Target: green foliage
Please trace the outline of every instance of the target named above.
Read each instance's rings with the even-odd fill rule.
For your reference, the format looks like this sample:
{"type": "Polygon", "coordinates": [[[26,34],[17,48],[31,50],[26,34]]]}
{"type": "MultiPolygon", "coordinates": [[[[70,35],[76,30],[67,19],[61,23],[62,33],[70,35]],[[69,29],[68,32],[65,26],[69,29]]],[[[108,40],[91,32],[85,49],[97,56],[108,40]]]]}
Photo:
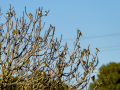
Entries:
{"type": "Polygon", "coordinates": [[[112,62],[108,64],[105,66],[106,65],[102,65],[99,69],[100,72],[101,70],[100,74],[96,75],[98,76],[98,78],[94,83],[90,83],[89,90],[93,90],[95,86],[96,86],[98,81],[103,83],[102,84],[99,88],[99,85],[95,90],[99,89],[102,90],[120,90],[120,63],[116,63],[112,62]],[[105,82],[105,80],[107,76],[108,75],[109,75],[107,80],[105,82]],[[104,70],[103,68],[104,66],[104,70]]]}

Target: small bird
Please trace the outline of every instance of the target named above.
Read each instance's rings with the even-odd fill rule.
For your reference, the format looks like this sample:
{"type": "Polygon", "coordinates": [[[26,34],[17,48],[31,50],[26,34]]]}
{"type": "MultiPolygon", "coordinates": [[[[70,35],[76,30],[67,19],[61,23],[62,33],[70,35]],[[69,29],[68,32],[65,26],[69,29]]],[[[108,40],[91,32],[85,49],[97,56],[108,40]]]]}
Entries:
{"type": "Polygon", "coordinates": [[[20,34],[20,30],[18,30],[18,34],[20,34]]]}
{"type": "Polygon", "coordinates": [[[50,23],[50,28],[53,28],[51,24],[50,23]]]}
{"type": "Polygon", "coordinates": [[[44,61],[44,66],[48,66],[47,65],[44,61]]]}
{"type": "Polygon", "coordinates": [[[87,81],[85,81],[85,85],[87,85],[87,81]]]}
{"type": "Polygon", "coordinates": [[[46,17],[48,13],[47,12],[46,10],[45,13],[46,17]]]}
{"type": "Polygon", "coordinates": [[[33,16],[30,12],[29,17],[30,18],[33,16]]]}
{"type": "Polygon", "coordinates": [[[44,41],[43,40],[42,37],[39,37],[40,42],[44,41]]]}
{"type": "Polygon", "coordinates": [[[19,42],[23,41],[22,40],[19,36],[19,42]]]}
{"type": "Polygon", "coordinates": [[[55,27],[53,27],[53,31],[55,31],[55,27]]]}
{"type": "Polygon", "coordinates": [[[72,78],[76,77],[74,76],[76,75],[72,74],[72,78]]]}
{"type": "Polygon", "coordinates": [[[99,81],[97,83],[99,87],[101,85],[99,81]]]}
{"type": "Polygon", "coordinates": [[[95,49],[97,50],[95,51],[100,52],[98,48],[95,49]]]}
{"type": "Polygon", "coordinates": [[[87,63],[83,60],[82,64],[83,62],[83,66],[84,65],[87,63]]]}
{"type": "Polygon", "coordinates": [[[90,66],[94,65],[91,63],[93,62],[88,63],[90,64],[90,66]]]}
{"type": "Polygon", "coordinates": [[[10,13],[6,13],[6,14],[9,18],[10,14],[10,13]]]}
{"type": "Polygon", "coordinates": [[[95,62],[95,58],[92,58],[93,62],[95,62]]]}
{"type": "Polygon", "coordinates": [[[28,58],[25,62],[28,64],[29,63],[29,59],[28,58]]]}
{"type": "Polygon", "coordinates": [[[56,67],[58,67],[59,69],[60,65],[56,63],[56,67]]]}
{"type": "Polygon", "coordinates": [[[39,10],[39,14],[41,14],[43,12],[39,10]]]}
{"type": "Polygon", "coordinates": [[[81,56],[84,56],[84,54],[85,53],[81,52],[81,56]]]}
{"type": "Polygon", "coordinates": [[[82,34],[80,30],[78,30],[78,33],[79,37],[83,35],[82,34]]]}
{"type": "Polygon", "coordinates": [[[91,77],[92,81],[96,80],[95,79],[95,75],[91,77]]]}
{"type": "Polygon", "coordinates": [[[80,47],[78,44],[77,46],[78,50],[80,47]]]}
{"type": "Polygon", "coordinates": [[[14,29],[12,33],[14,34],[12,35],[15,35],[16,31],[14,29]]]}
{"type": "Polygon", "coordinates": [[[11,11],[10,14],[11,18],[13,15],[13,13],[11,11]]]}

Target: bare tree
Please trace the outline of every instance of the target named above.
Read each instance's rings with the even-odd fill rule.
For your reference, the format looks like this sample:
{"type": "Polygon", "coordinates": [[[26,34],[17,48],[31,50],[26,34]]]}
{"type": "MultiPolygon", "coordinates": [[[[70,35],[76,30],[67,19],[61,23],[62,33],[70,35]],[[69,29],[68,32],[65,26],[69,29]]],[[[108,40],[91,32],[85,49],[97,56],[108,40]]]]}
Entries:
{"type": "Polygon", "coordinates": [[[29,15],[26,11],[26,6],[25,9],[25,13],[28,18],[29,18],[30,22],[31,23],[26,23],[26,18],[24,21],[24,13],[23,11],[22,21],[20,16],[20,20],[16,19],[16,15],[15,11],[11,9],[11,4],[8,12],[6,13],[7,17],[3,16],[8,20],[4,23],[0,25],[0,27],[3,27],[5,25],[7,25],[7,32],[5,33],[2,28],[1,28],[0,29],[1,33],[0,35],[0,66],[2,70],[0,71],[2,71],[0,75],[1,79],[1,87],[2,89],[9,88],[10,85],[18,85],[17,88],[23,88],[26,90],[39,90],[37,89],[46,90],[75,90],[80,89],[78,90],[84,89],[89,82],[90,78],[90,75],[95,72],[93,72],[98,64],[98,56],[97,58],[98,49],[95,54],[95,55],[91,54],[90,54],[89,45],[87,49],[82,50],[80,46],[79,39],[82,34],[80,30],[77,30],[77,37],[75,42],[74,43],[74,48],[72,54],[69,54],[69,51],[67,45],[67,41],[65,45],[61,45],[62,38],[62,34],[60,39],[59,41],[56,37],[54,40],[55,26],[54,26],[50,24],[50,25],[49,29],[45,31],[44,36],[41,35],[41,31],[43,30],[45,23],[41,26],[41,19],[43,16],[47,16],[50,10],[46,11],[45,11],[44,15],[42,14],[43,10],[43,8],[36,10],[35,18],[33,21],[33,14],[29,13],[29,15]],[[76,82],[70,86],[66,88],[65,88],[63,83],[69,83],[75,78],[76,78],[76,82]],[[78,72],[79,70],[79,66],[81,65],[84,71],[83,73],[78,72]],[[64,72],[64,69],[68,67],[71,67],[69,72],[67,73],[64,72]],[[14,16],[15,22],[15,28],[13,25],[13,21],[11,21],[11,17],[12,19],[14,16]],[[12,80],[14,79],[10,77],[14,75],[18,78],[16,80],[12,80]],[[66,55],[70,56],[69,57],[69,61],[65,61],[66,59],[66,55]],[[32,26],[31,31],[32,32],[28,33],[29,27],[32,26]],[[90,55],[94,57],[92,59],[88,59],[90,55]],[[4,54],[5,56],[4,60],[1,58],[4,54]],[[35,26],[38,21],[40,25],[35,26]],[[84,61],[83,58],[87,58],[84,61]],[[72,66],[75,65],[75,67],[72,66]]]}

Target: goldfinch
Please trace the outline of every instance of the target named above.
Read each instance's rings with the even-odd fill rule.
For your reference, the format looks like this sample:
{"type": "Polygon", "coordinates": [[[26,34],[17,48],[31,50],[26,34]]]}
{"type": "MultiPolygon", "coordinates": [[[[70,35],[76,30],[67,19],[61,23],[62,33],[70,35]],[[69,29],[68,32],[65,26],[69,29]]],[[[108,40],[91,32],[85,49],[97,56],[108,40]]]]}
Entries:
{"type": "Polygon", "coordinates": [[[15,35],[16,31],[14,29],[12,33],[14,34],[12,35],[15,35]]]}
{"type": "Polygon", "coordinates": [[[55,29],[55,27],[53,27],[53,32],[55,29]]]}
{"type": "Polygon", "coordinates": [[[87,85],[87,81],[85,81],[85,85],[87,85]]]}
{"type": "Polygon", "coordinates": [[[80,30],[78,30],[78,33],[79,37],[83,35],[82,34],[80,30]]]}
{"type": "Polygon", "coordinates": [[[50,23],[50,28],[53,28],[51,24],[50,23]]]}
{"type": "Polygon", "coordinates": [[[30,18],[33,16],[30,12],[29,17],[30,18]]]}
{"type": "Polygon", "coordinates": [[[95,49],[97,50],[95,51],[100,52],[98,48],[95,49]]]}
{"type": "Polygon", "coordinates": [[[92,58],[93,62],[95,62],[95,58],[92,58]]]}
{"type": "Polygon", "coordinates": [[[92,63],[90,61],[89,65],[92,66],[92,63]]]}
{"type": "Polygon", "coordinates": [[[81,56],[84,56],[84,54],[85,53],[81,52],[81,56]]]}
{"type": "Polygon", "coordinates": [[[46,17],[48,13],[47,12],[46,10],[45,13],[46,17]]]}
{"type": "Polygon", "coordinates": [[[43,39],[40,37],[39,38],[39,39],[42,43],[43,39]]]}
{"type": "Polygon", "coordinates": [[[42,14],[42,11],[39,10],[39,14],[42,14]]]}
{"type": "Polygon", "coordinates": [[[6,13],[6,14],[9,18],[10,14],[10,13],[6,13]]]}
{"type": "Polygon", "coordinates": [[[77,46],[78,50],[80,47],[78,44],[77,46]]]}
{"type": "Polygon", "coordinates": [[[44,61],[44,66],[48,66],[47,65],[44,61]]]}

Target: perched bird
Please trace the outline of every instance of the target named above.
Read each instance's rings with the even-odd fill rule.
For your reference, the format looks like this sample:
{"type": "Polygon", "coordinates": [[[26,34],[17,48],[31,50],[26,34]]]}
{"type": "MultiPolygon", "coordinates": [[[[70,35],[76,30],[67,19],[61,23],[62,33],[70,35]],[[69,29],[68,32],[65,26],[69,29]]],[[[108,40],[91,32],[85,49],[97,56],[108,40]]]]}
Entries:
{"type": "Polygon", "coordinates": [[[37,48],[39,48],[39,45],[37,45],[37,48]]]}
{"type": "Polygon", "coordinates": [[[13,13],[11,11],[10,14],[11,18],[13,15],[13,13]]]}
{"type": "Polygon", "coordinates": [[[47,12],[46,10],[45,13],[46,17],[48,13],[47,12]]]}
{"type": "Polygon", "coordinates": [[[55,27],[53,27],[53,32],[55,29],[55,27]]]}
{"type": "Polygon", "coordinates": [[[92,66],[92,62],[88,63],[91,65],[89,66],[92,66]]]}
{"type": "Polygon", "coordinates": [[[98,48],[95,49],[97,50],[95,51],[100,52],[98,48]]]}
{"type": "Polygon", "coordinates": [[[58,67],[59,69],[60,65],[56,63],[56,67],[58,67]]]}
{"type": "Polygon", "coordinates": [[[78,33],[79,37],[83,35],[82,34],[80,30],[78,30],[78,33]]]}
{"type": "Polygon", "coordinates": [[[64,45],[63,47],[64,51],[66,49],[64,45]]]}
{"type": "Polygon", "coordinates": [[[95,62],[95,58],[92,58],[93,62],[95,62]]]}
{"type": "Polygon", "coordinates": [[[76,58],[77,53],[76,55],[76,52],[74,54],[76,58]]]}
{"type": "Polygon", "coordinates": [[[50,23],[50,28],[53,28],[51,24],[50,23]]]}
{"type": "Polygon", "coordinates": [[[40,37],[39,38],[39,39],[42,43],[43,39],[40,37]]]}
{"type": "Polygon", "coordinates": [[[91,77],[92,81],[96,80],[95,79],[95,75],[91,77]]]}
{"type": "Polygon", "coordinates": [[[87,85],[87,81],[85,81],[85,85],[87,85]]]}
{"type": "Polygon", "coordinates": [[[44,61],[44,66],[48,66],[47,65],[44,61]]]}
{"type": "Polygon", "coordinates": [[[15,35],[16,31],[14,29],[12,33],[14,34],[12,35],[15,35]]]}
{"type": "Polygon", "coordinates": [[[19,42],[23,41],[22,40],[19,36],[19,42]]]}
{"type": "Polygon", "coordinates": [[[42,14],[42,11],[39,10],[39,14],[42,14]]]}
{"type": "Polygon", "coordinates": [[[25,62],[28,64],[29,63],[29,59],[28,58],[25,62]]]}
{"type": "Polygon", "coordinates": [[[18,34],[20,34],[20,30],[18,30],[18,34]]]}
{"type": "Polygon", "coordinates": [[[6,14],[9,18],[10,14],[10,13],[6,13],[6,14]]]}
{"type": "Polygon", "coordinates": [[[80,47],[78,44],[77,46],[78,50],[80,47]]]}
{"type": "Polygon", "coordinates": [[[29,17],[30,18],[33,16],[30,12],[29,17]]]}
{"type": "Polygon", "coordinates": [[[99,81],[97,83],[99,87],[101,85],[99,81]]]}
{"type": "Polygon", "coordinates": [[[85,53],[81,52],[81,56],[84,56],[84,54],[85,53]]]}
{"type": "Polygon", "coordinates": [[[84,66],[86,64],[87,63],[83,60],[82,62],[84,66]]]}
{"type": "Polygon", "coordinates": [[[72,74],[72,78],[76,77],[74,76],[76,75],[72,74]]]}

